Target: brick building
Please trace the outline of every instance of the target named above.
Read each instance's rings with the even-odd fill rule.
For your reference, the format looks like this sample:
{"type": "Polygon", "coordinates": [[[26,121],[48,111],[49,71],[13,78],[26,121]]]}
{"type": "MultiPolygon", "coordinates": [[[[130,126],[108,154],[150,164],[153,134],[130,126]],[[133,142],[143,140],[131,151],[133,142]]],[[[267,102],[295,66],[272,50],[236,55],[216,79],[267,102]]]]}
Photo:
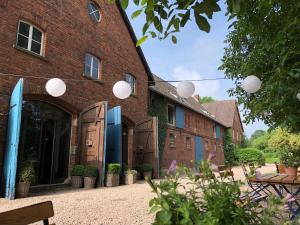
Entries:
{"type": "MultiPolygon", "coordinates": [[[[118,3],[112,4],[102,0],[80,0],[74,1],[70,0],[58,1],[40,0],[36,1],[28,0],[0,0],[0,114],[0,172],[2,176],[4,159],[7,155],[6,140],[7,133],[8,113],[16,109],[16,105],[9,106],[10,97],[13,89],[20,77],[24,79],[23,85],[23,99],[20,132],[20,138],[14,144],[19,142],[18,159],[16,167],[20,166],[23,161],[31,159],[35,160],[37,173],[36,185],[62,183],[69,176],[71,167],[76,163],[98,164],[100,176],[104,172],[105,162],[118,162],[132,165],[133,161],[135,126],[148,119],[148,83],[154,79],[140,48],[135,47],[136,39],[127,17],[118,3]],[[65,80],[67,88],[66,92],[62,97],[56,98],[52,97],[46,93],[45,86],[48,79],[55,77],[65,80]],[[117,99],[112,92],[113,84],[120,80],[127,80],[131,85],[134,94],[124,101],[117,99]],[[123,149],[120,154],[117,149],[123,149]]],[[[12,162],[6,162],[6,166],[11,166],[12,162]]],[[[5,177],[10,171],[4,171],[5,177]]]]}
{"type": "Polygon", "coordinates": [[[207,159],[209,152],[215,152],[217,156],[214,163],[220,164],[224,164],[224,158],[222,138],[224,131],[227,127],[227,126],[220,122],[192,97],[187,99],[183,99],[178,95],[174,86],[164,81],[155,75],[155,86],[150,86],[150,104],[154,104],[158,97],[164,97],[166,101],[168,126],[167,129],[167,133],[163,155],[161,161],[161,168],[168,168],[172,160],[177,160],[178,163],[183,163],[187,165],[190,165],[191,160],[198,160],[207,159]]]}
{"type": "Polygon", "coordinates": [[[208,112],[214,115],[217,120],[220,121],[229,128],[231,129],[232,138],[234,143],[236,144],[240,144],[243,139],[244,131],[238,107],[236,100],[224,100],[222,101],[216,101],[209,103],[203,104],[203,105],[208,112]]]}

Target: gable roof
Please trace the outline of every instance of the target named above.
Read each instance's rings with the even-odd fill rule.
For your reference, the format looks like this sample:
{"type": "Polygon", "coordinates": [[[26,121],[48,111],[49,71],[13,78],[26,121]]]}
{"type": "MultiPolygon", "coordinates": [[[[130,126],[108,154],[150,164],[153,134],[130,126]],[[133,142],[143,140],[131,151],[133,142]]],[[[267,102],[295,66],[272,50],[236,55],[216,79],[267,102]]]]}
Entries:
{"type": "Polygon", "coordinates": [[[210,119],[222,125],[223,126],[228,127],[222,122],[217,120],[215,116],[208,112],[208,110],[192,97],[186,99],[181,97],[177,94],[176,87],[165,81],[159,77],[155,75],[153,75],[155,81],[155,85],[149,87],[151,92],[152,91],[169,99],[176,103],[177,103],[210,119]]]}
{"type": "MultiPolygon", "coordinates": [[[[121,5],[120,0],[117,0],[116,3],[117,7],[120,12],[123,19],[126,25],[132,39],[132,40],[136,46],[137,41],[138,41],[136,37],[135,33],[133,29],[126,13],[123,9],[121,5]]],[[[141,47],[136,47],[137,51],[138,54],[141,59],[142,62],[148,76],[149,82],[150,80],[149,85],[153,85],[154,80],[153,75],[147,62],[144,55],[142,50],[141,47]]]]}
{"type": "Polygon", "coordinates": [[[217,120],[221,121],[228,127],[233,127],[234,120],[235,110],[237,110],[242,129],[243,129],[243,125],[242,125],[240,116],[239,111],[237,107],[236,100],[225,100],[221,101],[216,101],[209,103],[202,104],[205,108],[206,110],[215,115],[217,120]]]}

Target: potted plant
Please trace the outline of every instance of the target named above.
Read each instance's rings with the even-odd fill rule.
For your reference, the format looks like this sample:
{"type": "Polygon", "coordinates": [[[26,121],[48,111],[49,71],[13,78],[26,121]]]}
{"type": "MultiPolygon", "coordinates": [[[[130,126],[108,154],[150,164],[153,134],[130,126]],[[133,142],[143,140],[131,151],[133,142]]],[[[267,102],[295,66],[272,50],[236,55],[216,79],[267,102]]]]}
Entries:
{"type": "Polygon", "coordinates": [[[111,163],[113,164],[108,164],[107,174],[106,181],[106,185],[107,187],[111,187],[118,186],[120,182],[119,178],[121,177],[119,175],[121,171],[121,165],[116,163],[111,163]]]}
{"type": "Polygon", "coordinates": [[[86,166],[84,170],[84,188],[91,189],[89,188],[93,188],[95,187],[96,179],[98,175],[98,168],[95,166],[86,166]]]}
{"type": "Polygon", "coordinates": [[[75,165],[71,172],[71,183],[73,188],[81,188],[82,186],[84,173],[85,171],[85,169],[83,165],[75,165]]]}
{"type": "Polygon", "coordinates": [[[300,165],[300,150],[296,149],[285,149],[281,151],[280,156],[280,160],[283,165],[284,163],[286,175],[295,176],[297,175],[297,169],[300,165]]]}
{"type": "Polygon", "coordinates": [[[136,178],[137,172],[136,170],[127,169],[125,172],[125,184],[127,185],[134,184],[136,182],[136,178]]]}
{"type": "Polygon", "coordinates": [[[16,191],[17,197],[22,198],[27,197],[29,192],[29,188],[32,181],[34,180],[35,176],[35,171],[33,167],[32,162],[27,162],[23,164],[19,173],[17,187],[16,186],[16,191]]]}
{"type": "Polygon", "coordinates": [[[133,170],[137,171],[136,178],[137,179],[142,179],[142,171],[143,173],[142,165],[135,165],[133,168],[133,170]]]}
{"type": "Polygon", "coordinates": [[[152,177],[152,165],[150,164],[143,164],[142,167],[143,174],[144,178],[147,177],[151,179],[152,177]]]}

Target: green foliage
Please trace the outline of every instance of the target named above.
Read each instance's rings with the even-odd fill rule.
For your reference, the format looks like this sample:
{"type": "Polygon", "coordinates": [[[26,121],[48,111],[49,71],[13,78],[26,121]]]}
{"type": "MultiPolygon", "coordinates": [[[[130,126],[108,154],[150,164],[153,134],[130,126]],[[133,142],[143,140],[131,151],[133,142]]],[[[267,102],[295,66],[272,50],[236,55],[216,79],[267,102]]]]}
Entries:
{"type": "Polygon", "coordinates": [[[280,159],[281,163],[285,165],[287,167],[294,167],[298,168],[300,165],[300,149],[282,149],[280,152],[280,159]]]}
{"type": "Polygon", "coordinates": [[[265,158],[262,152],[255,148],[246,148],[242,149],[236,149],[235,151],[238,158],[240,162],[245,163],[256,163],[259,165],[265,165],[265,158]]]}
{"type": "Polygon", "coordinates": [[[98,175],[98,168],[95,166],[86,166],[84,172],[84,177],[97,177],[98,175]]]}
{"type": "Polygon", "coordinates": [[[200,102],[201,104],[210,103],[216,101],[212,98],[214,97],[208,96],[203,96],[202,98],[201,96],[200,102]]]}
{"type": "Polygon", "coordinates": [[[143,172],[143,168],[142,165],[137,165],[133,166],[133,169],[137,171],[138,172],[143,172]]]}
{"type": "MultiPolygon", "coordinates": [[[[152,96],[153,99],[152,102],[149,107],[149,114],[150,116],[154,116],[158,118],[158,142],[159,152],[159,156],[160,162],[163,158],[163,154],[167,132],[167,102],[165,98],[164,97],[153,93],[152,96]]],[[[160,164],[161,166],[161,161],[160,164]]]]}
{"type": "Polygon", "coordinates": [[[232,131],[227,129],[224,134],[223,137],[224,154],[225,160],[225,164],[228,165],[235,165],[237,161],[237,157],[234,150],[235,147],[232,140],[231,132],[232,131]]]}
{"type": "Polygon", "coordinates": [[[35,175],[36,174],[33,166],[33,161],[29,161],[31,160],[24,162],[22,165],[21,170],[20,170],[18,175],[19,181],[20,182],[25,182],[32,183],[30,182],[34,181],[35,175]]]}
{"type": "Polygon", "coordinates": [[[75,165],[71,172],[71,176],[83,176],[84,174],[85,167],[82,165],[75,165]]]}
{"type": "Polygon", "coordinates": [[[142,167],[142,171],[145,172],[152,172],[153,167],[152,166],[151,164],[143,164],[142,167]]]}
{"type": "Polygon", "coordinates": [[[281,201],[271,197],[266,207],[251,202],[249,199],[241,200],[240,182],[229,182],[222,179],[215,178],[207,162],[201,162],[197,167],[201,174],[195,174],[193,170],[183,166],[179,166],[177,171],[172,175],[161,181],[159,183],[146,179],[156,196],[149,202],[150,212],[155,214],[155,220],[154,225],[171,225],[175,224],[188,225],[199,225],[203,224],[214,225],[273,225],[275,220],[280,224],[284,223],[283,213],[280,207],[281,201]],[[184,177],[184,183],[181,178],[184,177]]]}
{"type": "Polygon", "coordinates": [[[259,137],[264,135],[266,132],[263,130],[255,130],[253,134],[252,134],[250,138],[250,142],[259,137]]]}
{"type": "Polygon", "coordinates": [[[262,135],[257,137],[251,141],[250,146],[258,149],[262,151],[264,151],[268,146],[268,142],[270,137],[269,133],[266,132],[262,135]]]}
{"type": "Polygon", "coordinates": [[[120,174],[121,170],[121,165],[116,163],[110,163],[112,164],[108,164],[108,167],[107,172],[110,174],[120,174]]]}
{"type": "Polygon", "coordinates": [[[278,128],[271,132],[270,138],[268,142],[268,146],[273,149],[279,151],[282,149],[300,149],[300,134],[295,134],[288,132],[286,129],[278,128]]]}
{"type": "Polygon", "coordinates": [[[300,112],[299,101],[296,96],[300,89],[300,13],[300,4],[299,0],[250,0],[246,1],[242,1],[242,10],[234,13],[229,13],[229,18],[232,19],[231,31],[226,40],[228,44],[223,59],[223,65],[219,68],[225,71],[226,77],[234,80],[237,86],[229,91],[229,95],[237,97],[239,104],[243,104],[245,111],[245,122],[250,123],[258,119],[262,120],[268,125],[273,128],[279,126],[288,128],[296,132],[300,132],[300,112]],[[247,94],[239,85],[243,79],[250,75],[255,75],[260,78],[262,82],[262,86],[261,90],[254,94],[247,94]]]}
{"type": "Polygon", "coordinates": [[[127,169],[125,172],[125,174],[132,175],[136,175],[137,173],[137,171],[135,170],[127,169]]]}

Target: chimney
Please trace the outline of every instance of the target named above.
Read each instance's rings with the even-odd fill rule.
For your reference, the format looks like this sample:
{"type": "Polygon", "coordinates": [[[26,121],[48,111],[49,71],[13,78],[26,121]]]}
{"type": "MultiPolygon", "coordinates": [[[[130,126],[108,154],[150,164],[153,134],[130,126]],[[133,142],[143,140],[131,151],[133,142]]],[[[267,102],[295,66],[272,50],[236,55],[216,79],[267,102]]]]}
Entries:
{"type": "Polygon", "coordinates": [[[193,97],[199,104],[201,100],[201,98],[199,94],[198,94],[196,95],[194,95],[193,97]]]}

